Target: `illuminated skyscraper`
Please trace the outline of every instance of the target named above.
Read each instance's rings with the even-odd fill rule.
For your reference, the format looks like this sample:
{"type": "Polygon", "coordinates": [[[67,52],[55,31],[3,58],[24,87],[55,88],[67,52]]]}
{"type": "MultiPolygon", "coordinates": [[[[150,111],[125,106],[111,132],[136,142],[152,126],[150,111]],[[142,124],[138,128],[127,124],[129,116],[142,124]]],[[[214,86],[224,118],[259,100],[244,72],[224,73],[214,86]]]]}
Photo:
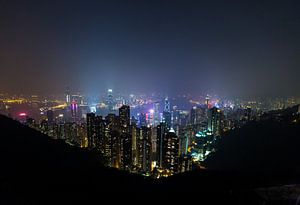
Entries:
{"type": "Polygon", "coordinates": [[[110,163],[112,167],[117,168],[122,168],[121,159],[121,146],[120,127],[120,121],[119,117],[114,114],[108,114],[105,119],[107,124],[106,133],[106,135],[108,139],[110,142],[110,163]]]}
{"type": "Polygon", "coordinates": [[[169,103],[168,98],[165,98],[165,104],[163,114],[163,122],[165,123],[166,127],[168,130],[171,129],[172,123],[172,118],[170,106],[170,101],[169,103]]]}
{"type": "Polygon", "coordinates": [[[96,134],[95,127],[96,119],[96,115],[93,113],[88,113],[87,116],[87,132],[88,144],[88,148],[93,149],[96,145],[95,140],[96,142],[96,134]]]}
{"type": "Polygon", "coordinates": [[[190,123],[194,125],[196,124],[200,124],[208,122],[207,121],[207,113],[206,108],[202,107],[196,107],[196,106],[192,108],[190,114],[190,123]]]}
{"type": "Polygon", "coordinates": [[[70,105],[71,103],[71,96],[69,88],[67,87],[65,94],[65,98],[67,105],[70,105]]]}
{"type": "Polygon", "coordinates": [[[140,130],[139,137],[137,142],[138,148],[138,164],[142,172],[146,173],[146,174],[151,172],[151,128],[149,128],[144,126],[139,129],[140,130]]]}
{"type": "Polygon", "coordinates": [[[163,157],[164,159],[163,145],[165,137],[165,135],[167,131],[165,123],[160,123],[160,125],[158,125],[156,130],[157,132],[157,141],[156,139],[157,144],[156,148],[157,162],[158,165],[161,169],[163,166],[163,157]]]}
{"type": "Polygon", "coordinates": [[[114,104],[113,95],[113,90],[112,89],[108,89],[107,96],[107,103],[109,111],[111,114],[113,111],[114,104]]]}
{"type": "Polygon", "coordinates": [[[125,169],[129,169],[131,165],[132,161],[132,137],[130,134],[130,107],[126,105],[124,105],[120,108],[119,109],[120,127],[121,135],[121,154],[122,168],[125,169]]]}
{"type": "Polygon", "coordinates": [[[155,102],[154,105],[154,124],[155,128],[160,122],[160,118],[159,107],[159,102],[155,102]]]}
{"type": "Polygon", "coordinates": [[[164,112],[171,112],[170,105],[170,103],[167,96],[165,99],[164,112]]]}
{"type": "Polygon", "coordinates": [[[132,139],[132,164],[135,168],[138,164],[138,144],[139,130],[136,125],[137,124],[132,124],[130,127],[130,132],[132,139]]]}
{"type": "Polygon", "coordinates": [[[80,112],[79,107],[77,103],[78,102],[72,101],[70,108],[71,108],[70,111],[71,109],[71,114],[72,122],[79,122],[80,120],[80,112]]]}
{"type": "Polygon", "coordinates": [[[179,164],[179,140],[178,136],[176,136],[175,132],[172,128],[165,136],[165,138],[163,142],[163,168],[168,170],[173,174],[178,172],[179,164]]]}
{"type": "Polygon", "coordinates": [[[209,105],[209,101],[210,99],[208,95],[205,99],[205,102],[206,108],[210,108],[209,105]]]}
{"type": "Polygon", "coordinates": [[[207,129],[212,135],[216,137],[221,135],[222,127],[222,121],[223,115],[221,110],[215,107],[214,107],[208,110],[208,124],[207,129]]]}

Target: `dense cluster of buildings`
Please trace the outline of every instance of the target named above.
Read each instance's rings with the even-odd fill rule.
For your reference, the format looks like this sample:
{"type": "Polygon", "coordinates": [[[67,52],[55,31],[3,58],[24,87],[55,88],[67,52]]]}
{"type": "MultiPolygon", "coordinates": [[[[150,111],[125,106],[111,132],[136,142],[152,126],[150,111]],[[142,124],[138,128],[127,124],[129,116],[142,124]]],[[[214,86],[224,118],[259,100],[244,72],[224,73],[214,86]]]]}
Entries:
{"type": "Polygon", "coordinates": [[[158,178],[194,169],[203,166],[203,161],[212,153],[216,151],[216,144],[226,131],[239,127],[250,121],[260,119],[264,111],[254,106],[256,102],[251,102],[242,106],[233,106],[229,103],[212,102],[214,101],[207,97],[201,102],[196,102],[190,110],[179,109],[177,105],[171,106],[170,98],[164,98],[160,100],[138,100],[130,96],[128,102],[121,98],[117,99],[113,96],[112,90],[109,88],[105,101],[103,102],[106,112],[98,112],[99,107],[89,106],[81,95],[72,95],[67,90],[64,100],[58,104],[42,104],[38,109],[44,117],[39,120],[32,118],[26,113],[19,113],[18,120],[57,140],[62,140],[71,145],[98,151],[107,166],[158,178]],[[144,102],[151,107],[143,110],[132,113],[136,106],[144,102]]]}

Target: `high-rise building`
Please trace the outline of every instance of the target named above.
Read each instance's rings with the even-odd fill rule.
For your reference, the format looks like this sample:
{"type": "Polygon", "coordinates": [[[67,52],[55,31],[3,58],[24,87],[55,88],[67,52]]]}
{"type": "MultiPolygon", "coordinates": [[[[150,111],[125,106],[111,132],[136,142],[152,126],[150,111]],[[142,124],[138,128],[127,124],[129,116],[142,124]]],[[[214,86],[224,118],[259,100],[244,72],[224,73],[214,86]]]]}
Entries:
{"type": "Polygon", "coordinates": [[[96,121],[96,117],[95,113],[88,113],[87,116],[87,132],[88,144],[88,148],[92,149],[93,148],[95,147],[95,126],[94,126],[96,121]]]}
{"type": "Polygon", "coordinates": [[[154,105],[154,127],[156,127],[160,122],[160,112],[159,107],[159,105],[160,107],[159,102],[155,102],[154,105]]]}
{"type": "Polygon", "coordinates": [[[101,116],[97,116],[95,117],[94,132],[95,132],[94,134],[95,140],[94,138],[95,148],[99,151],[104,155],[105,145],[105,123],[101,116]]]}
{"type": "Polygon", "coordinates": [[[151,128],[143,126],[139,129],[140,131],[137,142],[138,152],[138,166],[139,166],[141,171],[145,174],[149,174],[151,171],[151,128]]]}
{"type": "Polygon", "coordinates": [[[76,123],[80,121],[80,112],[79,107],[77,103],[78,102],[72,101],[70,109],[71,113],[71,116],[72,122],[76,122],[76,123]]]}
{"type": "Polygon", "coordinates": [[[170,112],[168,112],[164,111],[163,114],[163,121],[165,124],[167,129],[170,130],[172,126],[172,116],[170,112]]]}
{"type": "Polygon", "coordinates": [[[105,117],[107,125],[106,132],[106,138],[110,143],[109,153],[110,155],[110,165],[115,168],[122,168],[121,159],[121,146],[120,127],[120,118],[114,114],[110,114],[105,117]]]}
{"type": "Polygon", "coordinates": [[[172,126],[172,116],[170,107],[170,103],[168,99],[169,98],[165,98],[165,104],[163,114],[163,121],[165,124],[167,129],[170,130],[172,126]]]}
{"type": "Polygon", "coordinates": [[[71,104],[71,96],[69,88],[67,87],[65,94],[65,96],[66,104],[69,105],[71,104]]]}
{"type": "Polygon", "coordinates": [[[171,112],[170,102],[169,101],[167,96],[165,99],[164,112],[171,112]]]}
{"type": "Polygon", "coordinates": [[[190,123],[193,124],[198,124],[207,123],[207,113],[205,108],[203,107],[196,107],[196,106],[192,108],[190,114],[190,123]]]}
{"type": "Polygon", "coordinates": [[[163,157],[164,159],[163,144],[165,139],[165,135],[167,132],[166,124],[164,123],[160,123],[160,125],[158,125],[156,130],[157,132],[157,137],[156,142],[157,144],[156,149],[157,163],[158,167],[162,168],[163,166],[163,157]]]}
{"type": "Polygon", "coordinates": [[[223,115],[221,110],[215,107],[214,107],[208,110],[208,124],[207,129],[212,135],[216,137],[221,135],[222,129],[222,121],[223,115]]]}
{"type": "Polygon", "coordinates": [[[121,137],[121,165],[123,169],[130,169],[130,167],[132,163],[132,137],[130,133],[130,107],[126,105],[123,105],[119,110],[120,125],[121,137]]]}
{"type": "Polygon", "coordinates": [[[166,133],[165,138],[163,142],[163,169],[169,170],[172,173],[178,173],[179,163],[179,139],[174,130],[172,129],[168,132],[166,133]]]}
{"type": "Polygon", "coordinates": [[[139,132],[139,128],[137,128],[136,124],[132,124],[130,127],[130,132],[132,139],[132,163],[133,167],[137,167],[138,163],[138,144],[139,132]]]}
{"type": "Polygon", "coordinates": [[[107,96],[107,103],[109,111],[111,114],[113,111],[114,105],[113,94],[113,90],[112,89],[108,89],[107,96]]]}

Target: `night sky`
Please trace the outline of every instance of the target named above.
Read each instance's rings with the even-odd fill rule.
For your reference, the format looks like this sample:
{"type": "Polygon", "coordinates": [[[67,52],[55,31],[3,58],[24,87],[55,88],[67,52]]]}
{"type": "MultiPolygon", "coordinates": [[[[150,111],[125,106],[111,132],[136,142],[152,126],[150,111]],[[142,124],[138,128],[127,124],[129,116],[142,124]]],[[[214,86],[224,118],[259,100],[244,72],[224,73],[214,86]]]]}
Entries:
{"type": "Polygon", "coordinates": [[[107,88],[127,92],[145,92],[160,91],[172,94],[187,92],[195,95],[212,92],[222,95],[235,96],[298,95],[300,88],[300,1],[251,0],[247,1],[217,1],[211,0],[199,1],[152,0],[146,1],[140,0],[100,1],[84,0],[80,1],[72,0],[0,0],[0,91],[19,93],[63,93],[66,86],[89,94],[104,92],[107,88]]]}

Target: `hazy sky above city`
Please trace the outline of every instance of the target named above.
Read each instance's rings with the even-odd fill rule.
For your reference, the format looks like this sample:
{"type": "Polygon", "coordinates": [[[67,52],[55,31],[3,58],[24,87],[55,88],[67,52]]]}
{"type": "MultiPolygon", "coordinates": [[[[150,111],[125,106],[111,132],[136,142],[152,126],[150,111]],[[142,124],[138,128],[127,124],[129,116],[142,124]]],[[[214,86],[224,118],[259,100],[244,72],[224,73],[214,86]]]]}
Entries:
{"type": "Polygon", "coordinates": [[[276,0],[222,1],[208,0],[204,1],[172,0],[122,0],[118,1],[66,0],[0,0],[0,90],[9,92],[42,93],[63,93],[66,86],[89,93],[101,92],[109,88],[125,92],[148,91],[161,91],[171,93],[188,92],[194,94],[213,92],[223,95],[237,96],[270,95],[298,95],[300,88],[300,1],[276,0]]]}

